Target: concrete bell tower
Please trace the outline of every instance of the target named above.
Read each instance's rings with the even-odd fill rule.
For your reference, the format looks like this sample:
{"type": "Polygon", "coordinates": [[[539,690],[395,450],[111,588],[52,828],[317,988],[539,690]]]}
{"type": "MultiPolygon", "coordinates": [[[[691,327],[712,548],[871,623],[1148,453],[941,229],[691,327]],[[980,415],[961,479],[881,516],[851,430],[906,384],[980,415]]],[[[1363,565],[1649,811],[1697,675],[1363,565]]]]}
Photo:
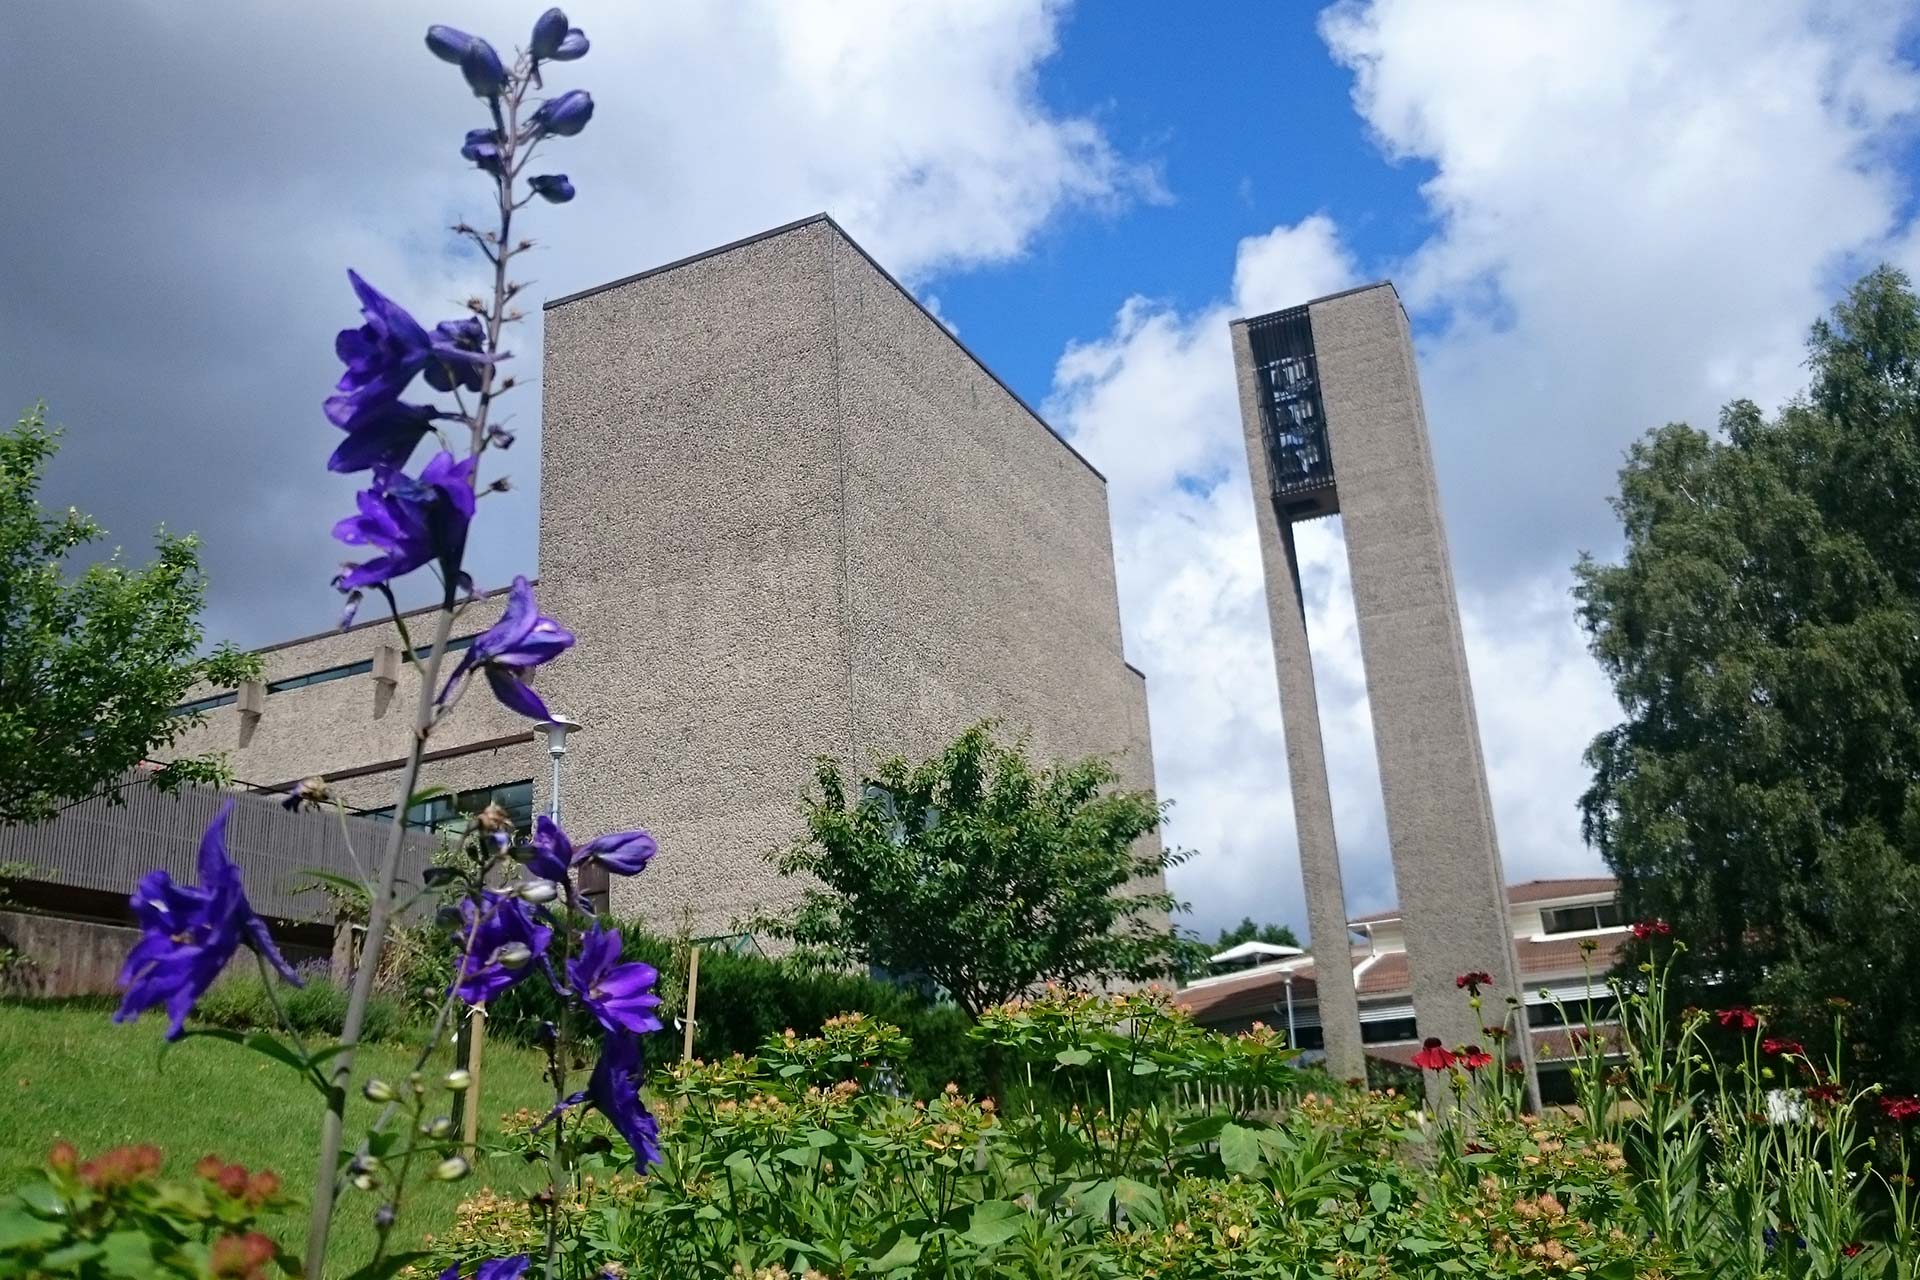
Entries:
{"type": "MultiPolygon", "coordinates": [[[[1451,1047],[1488,1041],[1481,1027],[1500,1023],[1508,996],[1521,999],[1498,847],[1408,321],[1392,284],[1382,282],[1231,324],[1240,401],[1264,564],[1327,1065],[1338,1078],[1365,1074],[1345,905],[1293,532],[1295,522],[1341,514],[1419,1030],[1451,1047]],[[1493,977],[1476,1018],[1455,978],[1478,970],[1493,977]]],[[[1524,1024],[1506,1044],[1532,1069],[1524,1024]]]]}

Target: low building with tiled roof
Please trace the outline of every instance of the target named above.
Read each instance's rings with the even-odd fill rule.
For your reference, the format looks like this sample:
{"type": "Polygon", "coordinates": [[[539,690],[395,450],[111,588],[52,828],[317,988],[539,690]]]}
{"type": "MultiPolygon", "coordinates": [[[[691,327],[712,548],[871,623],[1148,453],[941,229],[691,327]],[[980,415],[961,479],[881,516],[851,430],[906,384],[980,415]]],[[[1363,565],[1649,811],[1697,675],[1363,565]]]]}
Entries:
{"type": "MultiPolygon", "coordinates": [[[[1543,1096],[1550,1099],[1566,1087],[1564,1068],[1569,1042],[1565,1023],[1580,1021],[1590,1000],[1599,1019],[1611,1019],[1612,1003],[1606,980],[1630,931],[1617,906],[1617,882],[1610,877],[1528,881],[1508,889],[1508,910],[1519,973],[1526,990],[1526,1018],[1541,1070],[1543,1096]]],[[[1288,1030],[1290,1041],[1314,1053],[1321,1047],[1321,1033],[1311,953],[1302,954],[1192,982],[1177,997],[1201,1024],[1224,1030],[1242,1030],[1256,1022],[1288,1030]]],[[[1412,1003],[1409,963],[1397,908],[1353,918],[1349,924],[1363,1043],[1370,1058],[1406,1066],[1422,1041],[1412,1003]]]]}

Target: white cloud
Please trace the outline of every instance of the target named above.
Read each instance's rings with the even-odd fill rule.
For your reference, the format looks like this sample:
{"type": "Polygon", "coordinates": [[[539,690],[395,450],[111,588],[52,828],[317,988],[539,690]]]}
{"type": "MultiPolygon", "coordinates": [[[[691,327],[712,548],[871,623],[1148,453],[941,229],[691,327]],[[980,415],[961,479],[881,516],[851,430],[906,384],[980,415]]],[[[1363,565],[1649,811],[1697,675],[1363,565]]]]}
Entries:
{"type": "MultiPolygon", "coordinates": [[[[1569,564],[1583,545],[1605,553],[1618,539],[1605,503],[1624,446],[1647,428],[1678,417],[1705,423],[1734,395],[1775,402],[1801,386],[1803,333],[1851,275],[1882,255],[1914,261],[1920,232],[1899,222],[1910,188],[1895,164],[1920,102],[1920,78],[1895,53],[1905,7],[1721,0],[1555,4],[1524,0],[1350,0],[1327,11],[1321,29],[1335,57],[1356,71],[1355,104],[1388,157],[1432,168],[1422,188],[1437,230],[1403,261],[1368,262],[1369,273],[1395,276],[1419,326],[1423,378],[1495,808],[1509,877],[1580,873],[1598,864],[1580,842],[1575,804],[1587,781],[1581,750],[1618,713],[1571,617],[1569,564]]],[[[1124,616],[1134,660],[1148,673],[1159,783],[1179,804],[1170,838],[1205,853],[1175,878],[1208,929],[1251,911],[1301,922],[1300,886],[1226,321],[1325,294],[1359,275],[1331,220],[1319,215],[1241,243],[1229,301],[1188,313],[1128,298],[1105,337],[1071,346],[1060,360],[1050,410],[1111,480],[1124,616]]],[[[1300,541],[1322,716],[1351,910],[1380,906],[1392,893],[1370,728],[1338,521],[1301,526],[1300,541]]]]}
{"type": "MultiPolygon", "coordinates": [[[[0,393],[16,406],[44,396],[71,431],[56,480],[127,537],[161,522],[204,533],[214,632],[257,643],[326,626],[337,608],[326,585],[338,556],[326,529],[350,503],[350,482],[312,478],[332,444],[317,409],[334,375],[332,332],[354,319],[348,265],[428,319],[449,315],[483,277],[476,260],[449,252],[448,223],[480,214],[487,188],[456,155],[463,130],[486,119],[455,68],[436,62],[421,44],[430,13],[408,5],[283,6],[264,12],[241,0],[126,7],[82,42],[53,8],[9,15],[7,102],[18,167],[36,178],[0,194],[10,251],[0,281],[0,393]],[[205,475],[228,476],[219,504],[199,500],[205,475]],[[136,424],[142,467],[125,466],[136,424]]],[[[590,127],[546,156],[581,192],[566,208],[534,208],[517,224],[544,244],[526,263],[535,302],[827,209],[896,273],[918,285],[938,271],[1013,258],[1060,212],[1158,196],[1152,169],[1118,154],[1093,120],[1050,109],[1038,94],[1038,70],[1053,53],[1064,6],[1055,0],[973,0],[961,5],[892,4],[884,0],[739,0],[694,6],[581,0],[566,7],[594,42],[587,59],[555,69],[553,88],[588,87],[598,106],[590,127]]],[[[485,582],[534,567],[537,408],[531,391],[517,406],[524,443],[510,457],[517,486],[476,533],[474,569],[485,582]]],[[[504,46],[523,39],[534,8],[504,0],[468,0],[441,15],[504,46]]],[[[541,346],[537,306],[512,343],[527,358],[541,346]]]]}

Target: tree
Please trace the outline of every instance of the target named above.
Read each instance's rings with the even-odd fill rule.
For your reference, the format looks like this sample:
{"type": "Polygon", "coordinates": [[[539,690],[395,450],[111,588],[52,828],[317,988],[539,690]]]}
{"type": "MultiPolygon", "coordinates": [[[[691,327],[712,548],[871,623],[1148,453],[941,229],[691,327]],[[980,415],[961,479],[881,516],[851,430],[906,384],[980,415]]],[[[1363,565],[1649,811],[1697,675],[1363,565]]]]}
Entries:
{"type": "Polygon", "coordinates": [[[1150,792],[1119,790],[1114,766],[1099,757],[1045,768],[1030,763],[1023,743],[997,742],[991,722],[971,727],[937,757],[917,765],[897,756],[882,762],[851,798],[838,763],[822,758],[804,807],[808,835],[773,859],[783,874],[812,877],[796,913],[756,924],[825,963],[876,966],[896,975],[920,975],[942,987],[970,1017],[1049,980],[1069,984],[1168,976],[1187,963],[1196,946],[1167,924],[1167,913],[1186,909],[1156,884],[1160,875],[1190,855],[1147,839],[1161,826],[1165,811],[1150,792]]]}
{"type": "MultiPolygon", "coordinates": [[[[0,823],[40,822],[78,801],[103,793],[118,799],[116,784],[132,769],[204,719],[172,710],[198,682],[229,686],[259,674],[259,659],[223,646],[199,657],[204,586],[193,538],[158,533],[152,563],[136,570],[114,556],[72,574],[68,557],[103,536],[102,528],[77,510],[49,514],[37,502],[44,469],[56,450],[56,435],[44,428],[44,407],[36,406],[0,437],[0,823]]],[[[224,781],[224,758],[204,755],[171,761],[150,774],[155,785],[169,789],[187,781],[224,781]]]]}
{"type": "Polygon", "coordinates": [[[1630,450],[1614,505],[1625,529],[1625,556],[1617,565],[1583,557],[1576,568],[1579,615],[1626,714],[1588,748],[1594,782],[1581,800],[1585,833],[1619,875],[1629,911],[1666,918],[1688,945],[1680,963],[1700,1002],[1769,1002],[1807,1037],[1829,1023],[1828,996],[1853,1001],[1851,1040],[1887,1079],[1920,1084],[1920,937],[1910,924],[1920,904],[1920,308],[1905,276],[1884,266],[1859,281],[1810,338],[1811,390],[1769,419],[1746,401],[1728,406],[1717,435],[1674,424],[1652,432],[1630,450]]]}
{"type": "Polygon", "coordinates": [[[1222,929],[1215,949],[1216,953],[1247,942],[1259,942],[1278,946],[1299,947],[1297,936],[1288,924],[1258,924],[1250,917],[1244,917],[1240,924],[1231,929],[1222,929]]]}

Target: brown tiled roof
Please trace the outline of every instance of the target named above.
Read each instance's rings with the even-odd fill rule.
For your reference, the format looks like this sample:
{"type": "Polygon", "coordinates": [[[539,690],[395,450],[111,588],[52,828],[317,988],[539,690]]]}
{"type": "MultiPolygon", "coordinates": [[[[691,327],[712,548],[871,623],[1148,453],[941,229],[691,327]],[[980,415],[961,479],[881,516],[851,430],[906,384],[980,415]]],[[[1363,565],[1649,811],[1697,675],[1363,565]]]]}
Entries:
{"type": "MultiPolygon", "coordinates": [[[[1268,1013],[1285,1004],[1286,975],[1278,970],[1259,970],[1181,990],[1174,997],[1200,1021],[1213,1022],[1268,1013]]],[[[1549,980],[1577,978],[1590,971],[1597,979],[1610,972],[1629,934],[1622,932],[1591,937],[1594,949],[1590,957],[1583,951],[1581,938],[1552,939],[1540,942],[1521,939],[1515,942],[1520,981],[1530,989],[1549,980]]],[[[1357,976],[1356,991],[1363,999],[1411,994],[1410,971],[1406,954],[1384,953],[1357,976]]],[[[1311,963],[1292,971],[1295,1001],[1311,1001],[1317,998],[1311,963]]]]}
{"type": "MultiPolygon", "coordinates": [[[[1562,898],[1612,892],[1618,889],[1618,880],[1612,877],[1587,877],[1581,878],[1538,879],[1509,886],[1507,892],[1509,905],[1519,905],[1562,898]]],[[[1400,909],[1396,907],[1355,917],[1350,921],[1357,924],[1381,922],[1400,918],[1400,909]]]]}

